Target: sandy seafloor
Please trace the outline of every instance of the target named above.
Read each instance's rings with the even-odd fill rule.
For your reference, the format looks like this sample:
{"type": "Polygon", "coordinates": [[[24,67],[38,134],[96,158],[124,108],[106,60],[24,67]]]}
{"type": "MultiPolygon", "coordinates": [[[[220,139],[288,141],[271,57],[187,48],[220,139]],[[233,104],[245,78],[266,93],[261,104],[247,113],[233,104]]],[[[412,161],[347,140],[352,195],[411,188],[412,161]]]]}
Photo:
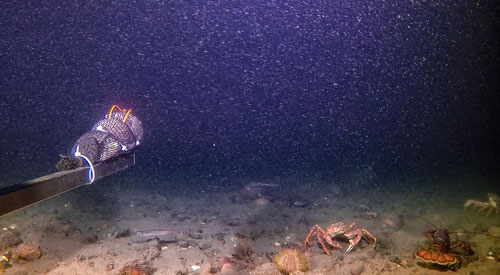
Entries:
{"type": "Polygon", "coordinates": [[[488,192],[498,192],[498,180],[479,176],[444,176],[428,180],[410,179],[376,180],[369,172],[362,170],[335,177],[290,175],[256,179],[251,177],[207,179],[157,179],[152,181],[123,172],[11,214],[0,219],[1,227],[15,225],[23,242],[39,246],[42,253],[41,259],[30,262],[12,260],[12,266],[4,270],[4,274],[119,274],[121,269],[128,264],[135,263],[148,268],[152,274],[264,274],[254,271],[262,264],[269,263],[274,254],[284,247],[300,246],[312,225],[317,224],[324,227],[338,221],[355,222],[378,237],[378,246],[374,249],[363,240],[351,253],[345,253],[346,243],[342,242],[343,250],[332,249],[332,255],[327,256],[315,242],[305,253],[309,266],[308,274],[500,274],[500,262],[486,258],[488,251],[500,253],[500,238],[493,236],[500,225],[500,215],[494,212],[486,218],[486,212],[478,213],[471,209],[463,210],[463,203],[470,198],[486,201],[488,192]],[[439,271],[418,266],[413,255],[417,247],[430,245],[422,233],[434,227],[430,223],[454,232],[482,232],[478,233],[452,233],[450,238],[469,242],[477,255],[476,260],[463,265],[456,271],[439,271]],[[279,187],[261,190],[267,198],[258,202],[244,188],[254,182],[279,184],[279,187]],[[231,259],[233,268],[220,269],[222,259],[231,259]],[[383,223],[385,217],[390,217],[397,223],[393,228],[383,223]],[[302,207],[294,206],[295,201],[302,207]]]}

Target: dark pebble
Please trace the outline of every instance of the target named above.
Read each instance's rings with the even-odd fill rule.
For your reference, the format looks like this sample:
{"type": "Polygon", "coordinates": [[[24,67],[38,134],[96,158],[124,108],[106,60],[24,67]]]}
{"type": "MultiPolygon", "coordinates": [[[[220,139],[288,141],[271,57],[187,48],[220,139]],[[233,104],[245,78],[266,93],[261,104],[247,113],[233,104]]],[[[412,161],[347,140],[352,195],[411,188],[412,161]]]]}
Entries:
{"type": "Polygon", "coordinates": [[[189,235],[192,239],[202,239],[202,237],[203,237],[201,233],[195,232],[190,232],[189,235]]]}
{"type": "Polygon", "coordinates": [[[130,231],[127,227],[127,229],[120,229],[114,233],[114,238],[120,238],[127,237],[131,235],[130,231]]]}
{"type": "Polygon", "coordinates": [[[74,225],[70,224],[67,224],[63,226],[63,231],[65,234],[65,236],[69,236],[74,234],[77,230],[77,229],[74,225]]]}
{"type": "Polygon", "coordinates": [[[217,234],[213,234],[211,237],[218,240],[222,242],[222,244],[225,244],[225,234],[223,233],[215,233],[217,234]]]}
{"type": "Polygon", "coordinates": [[[201,222],[205,224],[211,223],[212,221],[212,219],[208,218],[202,218],[201,222]]]}
{"type": "Polygon", "coordinates": [[[20,237],[21,234],[17,231],[13,230],[8,230],[10,231],[5,231],[2,235],[1,233],[0,242],[0,249],[6,249],[6,248],[15,246],[21,243],[22,241],[22,239],[20,237]]]}
{"type": "Polygon", "coordinates": [[[79,254],[76,258],[77,262],[80,262],[78,263],[85,261],[86,259],[87,258],[83,255],[79,254]]]}
{"type": "Polygon", "coordinates": [[[81,242],[84,244],[92,244],[97,242],[98,238],[95,234],[91,233],[88,233],[82,237],[81,242]]]}
{"type": "Polygon", "coordinates": [[[184,248],[188,248],[190,245],[190,243],[186,241],[183,241],[179,242],[179,247],[184,248]]]}
{"type": "Polygon", "coordinates": [[[203,243],[202,245],[201,243],[200,249],[205,250],[207,250],[211,248],[211,245],[208,243],[203,243]]]}
{"type": "Polygon", "coordinates": [[[114,263],[110,263],[106,265],[105,270],[109,272],[110,271],[114,269],[114,263]]]}

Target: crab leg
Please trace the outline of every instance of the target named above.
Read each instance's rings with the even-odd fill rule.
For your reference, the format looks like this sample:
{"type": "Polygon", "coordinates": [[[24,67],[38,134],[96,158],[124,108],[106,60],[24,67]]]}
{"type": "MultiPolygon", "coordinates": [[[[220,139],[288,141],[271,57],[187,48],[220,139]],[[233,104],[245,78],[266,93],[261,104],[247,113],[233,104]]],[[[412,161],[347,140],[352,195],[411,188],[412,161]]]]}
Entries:
{"type": "Polygon", "coordinates": [[[477,207],[479,207],[481,208],[477,211],[480,212],[481,212],[489,207],[489,205],[485,204],[487,205],[481,205],[477,207]]]}
{"type": "Polygon", "coordinates": [[[327,255],[331,255],[330,254],[324,243],[322,239],[324,236],[328,236],[325,230],[320,227],[320,226],[316,224],[316,225],[313,226],[310,231],[304,242],[304,248],[306,249],[313,234],[316,234],[316,236],[323,249],[326,253],[327,255]]]}
{"type": "Polygon", "coordinates": [[[326,232],[317,224],[313,226],[310,231],[304,242],[304,247],[306,247],[309,242],[312,235],[316,233],[317,234],[321,234],[326,235],[326,232]]]}
{"type": "Polygon", "coordinates": [[[309,242],[313,235],[314,234],[316,234],[316,237],[318,241],[327,255],[331,255],[327,248],[323,240],[323,239],[332,246],[336,248],[341,248],[340,244],[332,239],[325,230],[320,227],[320,226],[316,224],[311,229],[309,233],[304,242],[304,248],[306,249],[309,242]]]}
{"type": "Polygon", "coordinates": [[[364,237],[370,244],[373,243],[373,247],[377,246],[376,245],[376,240],[377,240],[375,236],[365,229],[362,229],[362,231],[364,235],[364,237]],[[369,240],[370,237],[373,241],[369,240]],[[369,238],[365,237],[368,236],[369,238]]]}
{"type": "Polygon", "coordinates": [[[487,213],[486,217],[488,217],[491,213],[493,209],[493,207],[490,207],[487,213]]]}
{"type": "Polygon", "coordinates": [[[330,255],[330,253],[326,247],[322,239],[323,236],[322,235],[318,233],[316,236],[318,240],[318,241],[327,255],[330,255]]]}
{"type": "Polygon", "coordinates": [[[339,249],[342,249],[341,245],[336,241],[332,239],[330,235],[325,235],[324,238],[331,246],[339,249]]]}

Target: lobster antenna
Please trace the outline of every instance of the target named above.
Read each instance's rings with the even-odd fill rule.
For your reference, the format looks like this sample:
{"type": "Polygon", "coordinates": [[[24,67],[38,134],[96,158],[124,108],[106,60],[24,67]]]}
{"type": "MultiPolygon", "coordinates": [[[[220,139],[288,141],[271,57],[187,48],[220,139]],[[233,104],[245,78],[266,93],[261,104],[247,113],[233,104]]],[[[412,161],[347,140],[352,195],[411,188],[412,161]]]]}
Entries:
{"type": "MultiPolygon", "coordinates": [[[[451,234],[452,233],[459,233],[474,234],[487,235],[491,237],[490,235],[484,232],[465,231],[447,231],[451,234]]],[[[439,227],[438,227],[429,221],[419,216],[418,217],[418,218],[438,229],[439,227]]],[[[500,237],[493,237],[494,238],[500,238],[500,237]]]]}
{"type": "Polygon", "coordinates": [[[427,220],[419,216],[417,216],[418,218],[429,224],[437,229],[439,228],[441,227],[439,227],[427,220]]]}

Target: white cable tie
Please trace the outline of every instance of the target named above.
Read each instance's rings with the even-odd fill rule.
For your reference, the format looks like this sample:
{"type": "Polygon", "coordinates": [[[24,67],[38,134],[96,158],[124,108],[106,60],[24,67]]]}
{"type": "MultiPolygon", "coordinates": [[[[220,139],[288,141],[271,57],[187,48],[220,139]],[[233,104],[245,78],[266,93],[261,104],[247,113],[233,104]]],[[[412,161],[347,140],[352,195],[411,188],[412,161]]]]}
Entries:
{"type": "Polygon", "coordinates": [[[78,144],[73,155],[76,157],[83,158],[88,165],[89,167],[89,183],[87,184],[91,184],[94,182],[95,178],[95,170],[93,165],[89,158],[81,154],[81,153],[79,150],[79,146],[78,144]]]}

